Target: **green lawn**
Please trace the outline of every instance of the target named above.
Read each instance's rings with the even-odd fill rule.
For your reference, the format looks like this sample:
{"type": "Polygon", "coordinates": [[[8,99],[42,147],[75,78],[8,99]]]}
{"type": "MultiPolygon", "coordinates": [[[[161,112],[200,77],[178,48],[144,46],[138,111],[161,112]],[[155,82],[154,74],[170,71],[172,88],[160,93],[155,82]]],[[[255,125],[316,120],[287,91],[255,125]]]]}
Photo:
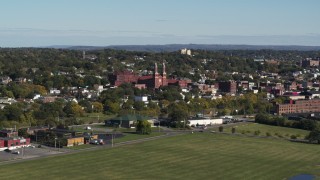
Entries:
{"type": "Polygon", "coordinates": [[[164,135],[164,133],[158,132],[153,132],[149,135],[144,135],[129,133],[124,133],[125,136],[120,138],[116,138],[114,142],[116,143],[128,141],[141,139],[145,138],[158,136],[163,135],[164,135]]]}
{"type": "Polygon", "coordinates": [[[252,179],[281,180],[302,173],[308,173],[316,175],[320,178],[320,145],[314,145],[299,143],[295,143],[284,140],[220,134],[210,133],[192,133],[188,134],[135,144],[122,146],[109,149],[103,149],[35,160],[0,166],[1,179],[60,179],[58,180],[67,179],[201,179],[252,179]]]}
{"type": "MultiPolygon", "coordinates": [[[[292,134],[293,135],[297,136],[298,139],[304,139],[307,134],[308,136],[309,132],[310,131],[304,130],[291,128],[275,126],[266,125],[262,124],[253,123],[250,123],[246,124],[241,124],[233,126],[234,127],[236,128],[236,133],[240,133],[244,134],[253,135],[255,134],[255,130],[261,132],[257,134],[260,136],[266,136],[268,132],[270,136],[277,137],[290,138],[292,134]]],[[[224,132],[231,132],[232,127],[229,127],[224,129],[224,132]]]]}
{"type": "Polygon", "coordinates": [[[76,119],[81,120],[82,120],[86,123],[94,123],[105,122],[103,121],[114,117],[116,116],[114,115],[107,115],[103,113],[86,113],[83,117],[79,117],[76,119]]]}

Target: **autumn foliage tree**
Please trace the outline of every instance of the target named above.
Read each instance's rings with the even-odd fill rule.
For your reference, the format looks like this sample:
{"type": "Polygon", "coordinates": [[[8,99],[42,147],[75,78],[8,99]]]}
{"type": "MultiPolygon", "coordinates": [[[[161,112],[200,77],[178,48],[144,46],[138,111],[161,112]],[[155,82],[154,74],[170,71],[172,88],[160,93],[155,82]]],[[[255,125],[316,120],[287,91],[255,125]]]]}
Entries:
{"type": "Polygon", "coordinates": [[[136,127],[136,132],[139,134],[151,134],[151,124],[146,120],[138,120],[136,127]]]}

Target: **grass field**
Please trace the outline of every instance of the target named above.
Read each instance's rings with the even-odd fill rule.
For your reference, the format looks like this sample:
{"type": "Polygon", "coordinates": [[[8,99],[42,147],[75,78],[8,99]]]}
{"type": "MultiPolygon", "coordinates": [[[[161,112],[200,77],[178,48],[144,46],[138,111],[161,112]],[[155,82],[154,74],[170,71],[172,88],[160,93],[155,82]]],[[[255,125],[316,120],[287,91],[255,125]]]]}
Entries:
{"type": "Polygon", "coordinates": [[[116,143],[118,143],[128,141],[141,139],[151,137],[159,136],[165,134],[161,132],[153,132],[149,135],[143,135],[131,133],[124,133],[125,136],[120,138],[117,138],[113,141],[116,143]]]}
{"type": "Polygon", "coordinates": [[[303,173],[307,173],[316,175],[320,178],[320,146],[300,143],[294,143],[283,140],[219,134],[207,133],[196,133],[155,140],[137,144],[122,146],[111,149],[105,149],[55,157],[50,157],[42,159],[0,166],[0,173],[3,174],[2,179],[41,179],[45,177],[47,179],[255,179],[266,179],[270,180],[285,179],[292,176],[303,173]]]}
{"type": "MultiPolygon", "coordinates": [[[[257,135],[262,136],[266,136],[268,132],[269,134],[269,136],[278,137],[289,138],[293,135],[297,137],[297,139],[304,139],[306,135],[308,135],[310,131],[298,129],[283,127],[266,125],[262,124],[253,123],[249,123],[247,124],[241,124],[234,126],[232,126],[236,128],[236,133],[240,133],[250,135],[254,135],[256,130],[257,131],[261,132],[257,135]]],[[[224,132],[231,132],[232,127],[229,127],[224,129],[224,132]]]]}
{"type": "Polygon", "coordinates": [[[114,115],[107,115],[103,113],[87,113],[82,117],[80,117],[76,119],[82,120],[86,123],[94,123],[105,122],[103,121],[114,117],[114,115]]]}

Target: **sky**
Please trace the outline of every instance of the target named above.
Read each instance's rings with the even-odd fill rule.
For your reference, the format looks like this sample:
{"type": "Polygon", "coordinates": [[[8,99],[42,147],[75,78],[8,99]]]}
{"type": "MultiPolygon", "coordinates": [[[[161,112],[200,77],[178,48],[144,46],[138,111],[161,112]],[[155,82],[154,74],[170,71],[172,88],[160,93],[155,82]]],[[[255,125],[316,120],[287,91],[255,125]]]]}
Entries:
{"type": "Polygon", "coordinates": [[[178,44],[236,44],[259,45],[297,45],[320,46],[320,0],[314,0],[0,0],[0,47],[36,47],[56,45],[81,45],[96,46],[119,45],[178,44]]]}

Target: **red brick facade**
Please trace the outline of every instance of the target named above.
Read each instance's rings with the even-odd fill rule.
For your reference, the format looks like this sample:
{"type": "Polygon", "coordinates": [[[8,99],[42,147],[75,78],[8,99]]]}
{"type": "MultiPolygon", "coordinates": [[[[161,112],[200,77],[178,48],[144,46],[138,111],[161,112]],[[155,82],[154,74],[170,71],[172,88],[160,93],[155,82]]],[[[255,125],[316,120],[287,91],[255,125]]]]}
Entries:
{"type": "Polygon", "coordinates": [[[297,100],[295,101],[291,100],[290,103],[286,104],[277,104],[276,108],[277,112],[277,114],[281,115],[281,114],[300,113],[305,113],[320,112],[320,99],[313,99],[309,100],[297,100]]]}
{"type": "Polygon", "coordinates": [[[4,140],[2,139],[0,139],[0,149],[1,149],[5,147],[4,144],[4,140]]]}
{"type": "Polygon", "coordinates": [[[159,74],[158,70],[158,66],[156,62],[155,64],[154,69],[154,74],[149,76],[139,76],[130,71],[118,72],[115,73],[109,76],[109,80],[111,84],[111,85],[118,86],[124,83],[128,83],[139,84],[139,85],[135,87],[142,88],[144,88],[144,86],[150,88],[157,89],[164,86],[172,85],[176,85],[182,87],[187,87],[187,84],[192,82],[188,80],[167,79],[166,68],[165,64],[163,63],[162,65],[163,69],[162,74],[159,74]]]}
{"type": "Polygon", "coordinates": [[[30,144],[30,138],[1,138],[0,141],[0,148],[13,149],[22,147],[27,146],[31,145],[30,144]]]}

